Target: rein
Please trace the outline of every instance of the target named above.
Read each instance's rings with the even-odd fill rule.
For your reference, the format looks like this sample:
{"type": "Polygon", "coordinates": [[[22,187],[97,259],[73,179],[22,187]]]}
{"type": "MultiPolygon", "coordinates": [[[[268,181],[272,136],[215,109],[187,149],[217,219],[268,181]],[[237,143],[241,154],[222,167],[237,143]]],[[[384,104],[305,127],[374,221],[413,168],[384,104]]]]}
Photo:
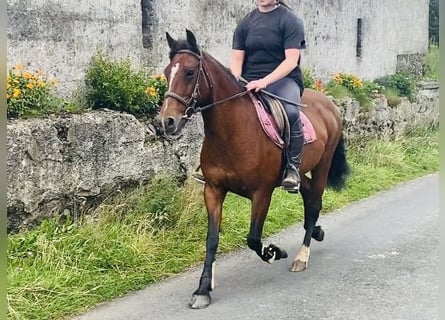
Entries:
{"type": "MultiPolygon", "coordinates": [[[[198,74],[193,92],[188,100],[184,99],[179,95],[172,91],[167,91],[164,96],[164,98],[170,97],[175,99],[186,107],[183,117],[188,120],[196,113],[202,112],[211,108],[215,106],[240,97],[247,95],[250,91],[243,91],[236,94],[209,104],[200,107],[196,105],[198,100],[199,94],[199,83],[201,74],[205,74],[204,75],[205,80],[209,86],[210,90],[213,86],[210,77],[203,64],[203,58],[201,50],[199,54],[187,49],[178,50],[176,54],[181,53],[186,53],[191,55],[198,59],[199,63],[199,67],[198,74]]],[[[273,94],[263,89],[260,91],[271,97],[282,101],[283,102],[302,107],[306,106],[286,99],[273,94]]],[[[241,81],[247,83],[246,79],[240,78],[241,81]]]]}
{"type": "Polygon", "coordinates": [[[198,74],[193,92],[188,100],[184,99],[173,91],[169,91],[165,93],[164,98],[170,97],[175,99],[186,107],[183,118],[190,119],[193,114],[200,112],[202,112],[215,106],[231,100],[245,95],[249,93],[249,91],[243,91],[234,95],[228,97],[206,105],[201,107],[196,105],[198,100],[199,92],[199,83],[201,74],[204,74],[204,77],[210,88],[214,87],[213,86],[209,75],[205,69],[203,64],[203,60],[202,51],[199,55],[193,51],[187,49],[183,49],[178,51],[177,53],[186,53],[190,54],[199,60],[199,67],[198,74]]]}

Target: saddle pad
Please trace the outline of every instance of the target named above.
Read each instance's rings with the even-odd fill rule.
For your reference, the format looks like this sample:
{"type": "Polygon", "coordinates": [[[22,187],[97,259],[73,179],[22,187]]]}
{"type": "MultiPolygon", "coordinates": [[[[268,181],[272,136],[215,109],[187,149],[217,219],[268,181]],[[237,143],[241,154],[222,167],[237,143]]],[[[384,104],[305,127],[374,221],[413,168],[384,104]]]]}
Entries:
{"type": "MultiPolygon", "coordinates": [[[[254,105],[259,120],[263,129],[266,134],[278,147],[282,148],[285,146],[285,142],[280,134],[285,130],[278,125],[276,120],[271,114],[267,113],[264,107],[260,101],[251,94],[249,94],[254,105]]],[[[305,114],[300,110],[300,118],[304,135],[305,140],[304,144],[308,144],[316,140],[316,134],[314,128],[312,124],[305,114]]],[[[283,125],[283,120],[279,122],[283,125]]]]}

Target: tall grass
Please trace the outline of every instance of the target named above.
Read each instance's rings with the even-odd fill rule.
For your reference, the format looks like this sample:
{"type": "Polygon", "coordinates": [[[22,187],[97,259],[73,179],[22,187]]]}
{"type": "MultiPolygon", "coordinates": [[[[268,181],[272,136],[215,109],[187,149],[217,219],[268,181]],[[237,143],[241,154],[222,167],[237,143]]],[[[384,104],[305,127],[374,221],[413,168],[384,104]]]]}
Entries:
{"type": "MultiPolygon", "coordinates": [[[[127,194],[123,194],[105,203],[92,215],[81,220],[61,223],[50,219],[34,230],[10,236],[8,243],[8,319],[62,319],[79,313],[103,301],[117,297],[183,271],[202,261],[204,257],[207,220],[202,198],[202,186],[192,183],[180,187],[173,179],[163,178],[127,194]]],[[[352,170],[346,189],[339,193],[329,190],[325,192],[323,214],[331,211],[390,187],[403,181],[437,171],[439,164],[438,150],[439,146],[437,130],[422,130],[409,133],[406,138],[398,141],[371,140],[349,146],[348,157],[352,170]]],[[[225,202],[219,254],[244,246],[249,225],[250,211],[249,201],[229,193],[225,202]]],[[[265,226],[265,236],[273,234],[286,227],[303,219],[302,198],[276,189],[265,226]]]]}
{"type": "Polygon", "coordinates": [[[435,43],[431,42],[429,46],[429,49],[427,54],[425,58],[425,77],[426,79],[435,80],[439,80],[439,46],[435,43]]]}

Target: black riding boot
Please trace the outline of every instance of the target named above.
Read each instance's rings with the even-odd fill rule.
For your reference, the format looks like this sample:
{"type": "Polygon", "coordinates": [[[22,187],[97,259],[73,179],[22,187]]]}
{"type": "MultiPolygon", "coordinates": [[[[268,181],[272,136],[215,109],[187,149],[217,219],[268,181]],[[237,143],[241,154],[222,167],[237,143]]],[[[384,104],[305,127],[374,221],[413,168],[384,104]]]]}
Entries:
{"type": "Polygon", "coordinates": [[[304,137],[299,120],[291,127],[290,137],[290,141],[287,152],[288,154],[288,162],[286,170],[286,176],[282,183],[283,189],[291,193],[296,193],[299,191],[301,178],[300,177],[299,170],[301,162],[303,143],[304,145],[304,137]]]}

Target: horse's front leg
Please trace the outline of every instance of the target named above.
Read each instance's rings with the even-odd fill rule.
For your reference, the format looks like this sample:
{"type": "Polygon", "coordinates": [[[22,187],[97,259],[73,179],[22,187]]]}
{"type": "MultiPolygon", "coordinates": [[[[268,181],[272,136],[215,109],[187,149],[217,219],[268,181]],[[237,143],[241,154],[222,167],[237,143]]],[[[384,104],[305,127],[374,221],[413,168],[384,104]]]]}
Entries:
{"type": "Polygon", "coordinates": [[[199,309],[207,307],[211,301],[210,292],[214,287],[214,272],[216,252],[218,246],[222,212],[222,204],[227,193],[218,188],[212,187],[207,184],[206,183],[204,191],[205,202],[208,214],[208,230],[206,242],[206,256],[202,273],[198,289],[194,292],[191,300],[189,304],[192,309],[199,309]]]}
{"type": "Polygon", "coordinates": [[[317,182],[318,180],[314,179],[313,186],[307,181],[303,180],[300,190],[304,201],[304,224],[305,234],[302,245],[292,263],[289,271],[296,272],[304,271],[307,268],[310,255],[310,248],[311,238],[312,238],[318,241],[323,241],[324,237],[324,232],[321,227],[316,225],[322,205],[323,184],[317,182]]]}
{"type": "Polygon", "coordinates": [[[271,263],[276,260],[287,258],[287,254],[285,250],[278,247],[272,244],[268,246],[263,245],[262,241],[261,241],[264,222],[267,215],[271,199],[272,192],[267,193],[255,193],[252,199],[251,220],[249,233],[247,237],[247,243],[249,248],[255,251],[262,260],[271,263]]]}

